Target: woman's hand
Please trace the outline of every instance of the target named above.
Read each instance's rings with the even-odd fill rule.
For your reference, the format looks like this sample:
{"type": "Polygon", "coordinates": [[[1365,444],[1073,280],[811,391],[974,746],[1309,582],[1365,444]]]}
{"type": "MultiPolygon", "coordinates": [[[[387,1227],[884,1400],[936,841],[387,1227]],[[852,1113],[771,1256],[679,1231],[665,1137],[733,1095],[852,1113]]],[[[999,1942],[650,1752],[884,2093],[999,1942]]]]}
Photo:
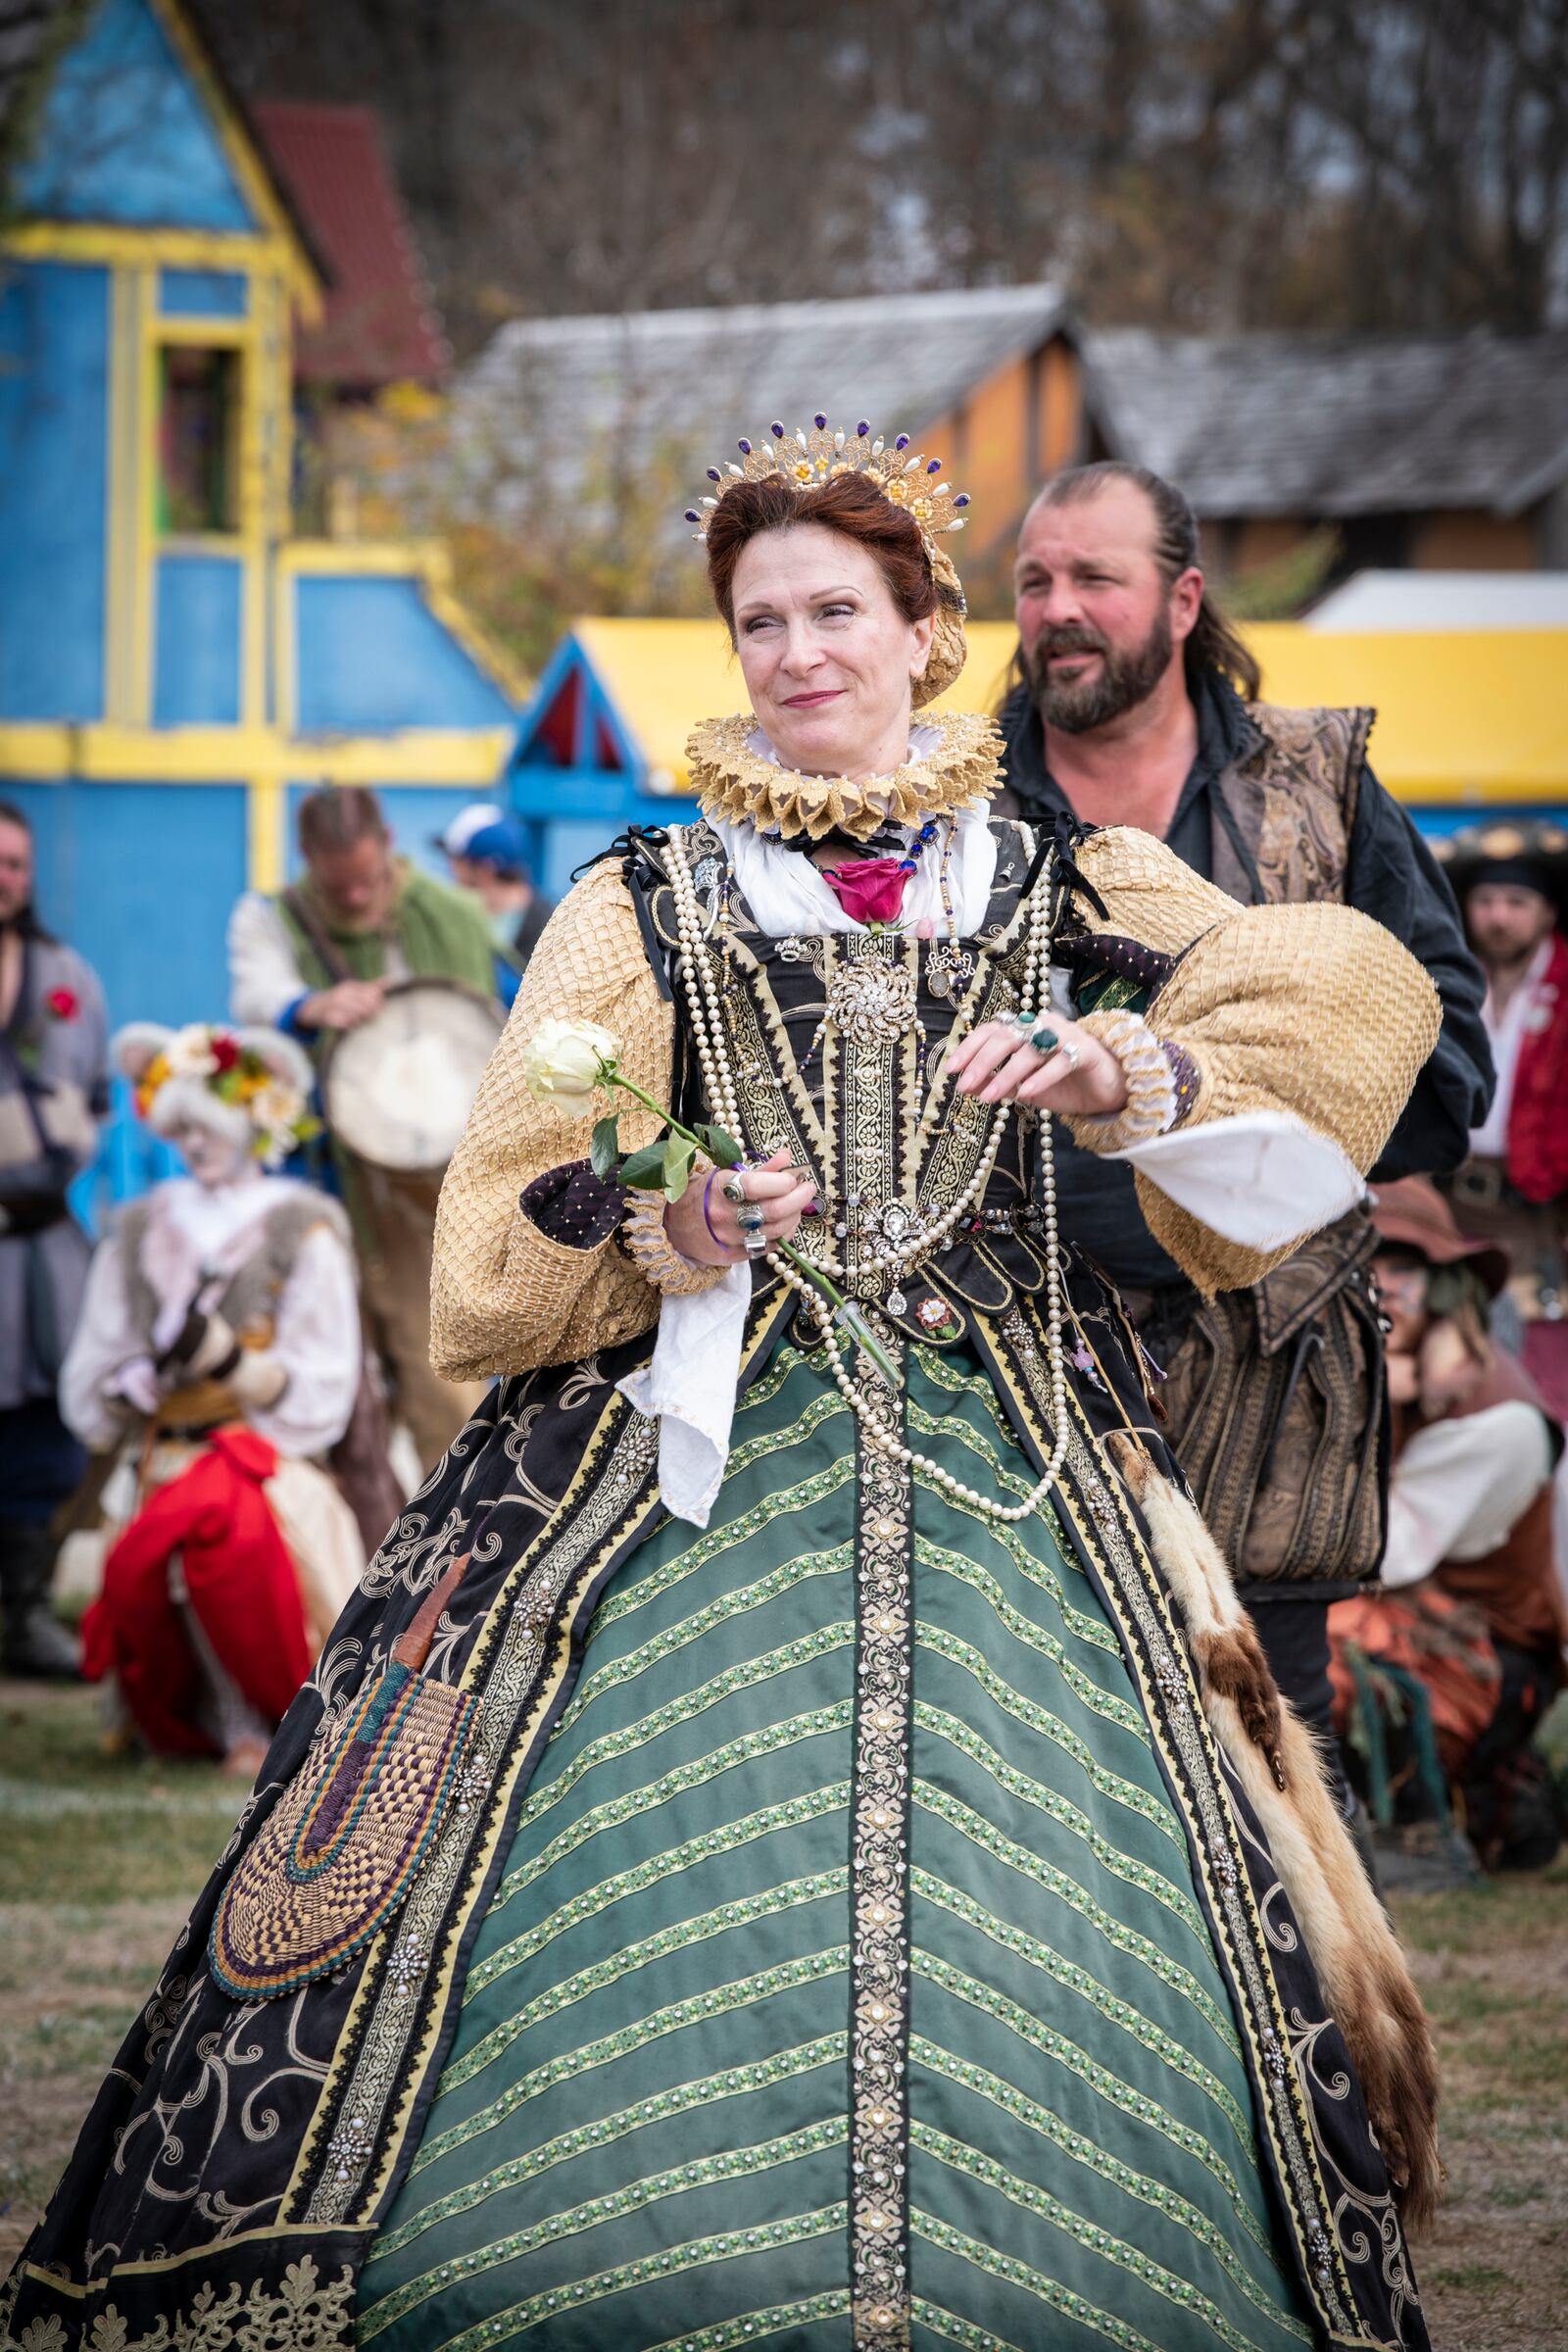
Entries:
{"type": "Polygon", "coordinates": [[[724,1196],[726,1177],[737,1173],[744,1183],[748,1202],[763,1209],[762,1230],[769,1244],[793,1239],[803,1216],[816,1204],[815,1180],[781,1151],[760,1165],[720,1173],[709,1188],[711,1163],[699,1157],[685,1192],[664,1210],[664,1227],[671,1243],[689,1261],[722,1267],[743,1261],[747,1253],[738,1218],[743,1209],[724,1196]]]}
{"type": "Polygon", "coordinates": [[[1121,1063],[1101,1041],[1072,1022],[1046,1015],[1040,1024],[1054,1031],[1059,1044],[1048,1054],[1038,1053],[1013,1023],[993,1021],[981,1025],[955,1048],[947,1065],[959,1093],[989,1103],[1008,1102],[1078,1115],[1113,1114],[1125,1107],[1128,1097],[1121,1063]],[[1077,1068],[1062,1048],[1070,1045],[1078,1049],[1077,1068]]]}

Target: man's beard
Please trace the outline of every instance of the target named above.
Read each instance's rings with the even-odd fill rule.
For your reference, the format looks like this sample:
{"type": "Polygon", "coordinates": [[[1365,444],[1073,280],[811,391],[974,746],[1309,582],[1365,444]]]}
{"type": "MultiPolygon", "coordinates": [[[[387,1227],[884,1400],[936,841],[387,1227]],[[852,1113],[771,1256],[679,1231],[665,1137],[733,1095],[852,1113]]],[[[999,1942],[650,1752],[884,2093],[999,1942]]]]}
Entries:
{"type": "Polygon", "coordinates": [[[1490,976],[1503,978],[1525,969],[1537,954],[1541,944],[1540,937],[1521,945],[1513,933],[1494,934],[1483,926],[1473,930],[1470,942],[1473,952],[1490,976]]]}
{"type": "Polygon", "coordinates": [[[1168,667],[1173,650],[1169,613],[1161,607],[1145,640],[1136,647],[1116,653],[1100,634],[1082,627],[1044,629],[1023,655],[1025,670],[1037,708],[1047,726],[1073,735],[1107,724],[1150,697],[1168,667]],[[1098,675],[1070,682],[1054,676],[1049,658],[1071,651],[1095,652],[1102,658],[1098,675]]]}

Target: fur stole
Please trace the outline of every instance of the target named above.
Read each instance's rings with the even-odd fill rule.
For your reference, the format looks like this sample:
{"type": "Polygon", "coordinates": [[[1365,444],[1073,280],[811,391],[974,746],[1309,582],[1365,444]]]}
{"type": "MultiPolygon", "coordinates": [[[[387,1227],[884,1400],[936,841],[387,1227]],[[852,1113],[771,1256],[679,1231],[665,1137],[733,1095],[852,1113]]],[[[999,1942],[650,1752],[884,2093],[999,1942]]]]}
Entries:
{"type": "Polygon", "coordinates": [[[1428,2021],[1400,1947],[1326,1785],[1312,1737],[1278,1691],[1250,1618],[1240,1602],[1224,1559],[1195,1505],[1124,1436],[1108,1441],[1113,1456],[1148,1524],[1152,1553],[1185,1623],[1207,1720],[1254,1809],[1311,1955],[1325,1998],[1348,2047],[1406,2227],[1420,2230],[1436,2212],[1444,2178],[1438,2139],[1438,2067],[1428,2021]]]}

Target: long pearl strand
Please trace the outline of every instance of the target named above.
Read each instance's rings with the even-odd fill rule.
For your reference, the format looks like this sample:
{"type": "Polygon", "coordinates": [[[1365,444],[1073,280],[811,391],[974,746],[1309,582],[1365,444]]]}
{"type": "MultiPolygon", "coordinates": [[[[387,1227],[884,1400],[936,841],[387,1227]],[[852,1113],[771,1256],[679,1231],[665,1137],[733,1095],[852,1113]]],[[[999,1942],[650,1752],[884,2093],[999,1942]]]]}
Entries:
{"type": "MultiPolygon", "coordinates": [[[[855,1383],[845,1364],[830,1301],[775,1249],[765,1252],[765,1262],[804,1301],[822,1333],[833,1378],[872,1444],[905,1466],[919,1469],[953,1497],[999,1523],[1016,1524],[1036,1512],[1058,1479],[1070,1441],[1063,1334],[1064,1306],[1058,1241],[1057,1201],[1051,1115],[1039,1113],[1043,1233],[1047,1271],[1046,1355],[1048,1392],[1055,1438],[1044,1474],[1021,1504],[999,1504],[918,1450],[907,1446],[855,1383]]],[[[723,1044],[721,1013],[705,951],[703,920],[683,848],[672,830],[667,862],[694,1039],[710,1103],[719,1124],[741,1141],[740,1098],[723,1044]]],[[[998,1155],[1009,1104],[997,1107],[980,1163],[959,1199],[911,1245],[879,1250],[870,1263],[900,1273],[932,1253],[982,1194],[998,1155]]],[[[1031,898],[1024,976],[1024,998],[1039,1004],[1049,958],[1051,868],[1049,860],[1031,898]]],[[[811,1257],[808,1261],[832,1276],[843,1271],[837,1260],[811,1257]]]]}
{"type": "MultiPolygon", "coordinates": [[[[733,1074],[727,1063],[716,986],[704,948],[704,924],[689,867],[672,834],[668,866],[682,955],[683,975],[699,1060],[718,1123],[739,1138],[740,1108],[733,1074]]],[[[936,1222],[922,1228],[906,1242],[891,1242],[858,1257],[858,1269],[906,1278],[937,1251],[984,1194],[1000,1152],[1009,1105],[995,1105],[982,1154],[968,1183],[936,1222]]],[[[1049,871],[1033,896],[1023,984],[1025,1002],[1042,1003],[1050,947],[1049,871]]],[[[816,1269],[834,1279],[847,1279],[847,1265],[834,1251],[809,1250],[803,1243],[800,1253],[816,1269]]],[[[949,1053],[966,1028],[980,990],[974,985],[949,1040],[949,1053]]]]}

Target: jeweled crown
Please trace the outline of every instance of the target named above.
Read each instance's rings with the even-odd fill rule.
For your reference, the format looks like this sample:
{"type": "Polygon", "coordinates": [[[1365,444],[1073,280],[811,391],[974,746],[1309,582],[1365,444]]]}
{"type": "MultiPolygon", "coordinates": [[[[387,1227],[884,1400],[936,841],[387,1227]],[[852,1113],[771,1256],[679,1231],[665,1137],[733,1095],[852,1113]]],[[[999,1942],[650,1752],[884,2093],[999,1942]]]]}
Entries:
{"type": "Polygon", "coordinates": [[[901,434],[891,441],[872,436],[868,420],[858,421],[853,434],[829,427],[825,415],[813,416],[812,428],[788,432],[781,422],[772,422],[767,440],[757,445],[743,437],[737,444],[742,462],[708,467],[708,478],[716,488],[685,511],[685,518],[697,526],[694,537],[705,540],[711,516],[732,483],[779,475],[802,490],[812,488],[840,474],[854,471],[870,478],[889,500],[911,514],[929,545],[938,534],[962,529],[970,497],[938,479],[942,462],[912,451],[910,435],[901,434]]]}

